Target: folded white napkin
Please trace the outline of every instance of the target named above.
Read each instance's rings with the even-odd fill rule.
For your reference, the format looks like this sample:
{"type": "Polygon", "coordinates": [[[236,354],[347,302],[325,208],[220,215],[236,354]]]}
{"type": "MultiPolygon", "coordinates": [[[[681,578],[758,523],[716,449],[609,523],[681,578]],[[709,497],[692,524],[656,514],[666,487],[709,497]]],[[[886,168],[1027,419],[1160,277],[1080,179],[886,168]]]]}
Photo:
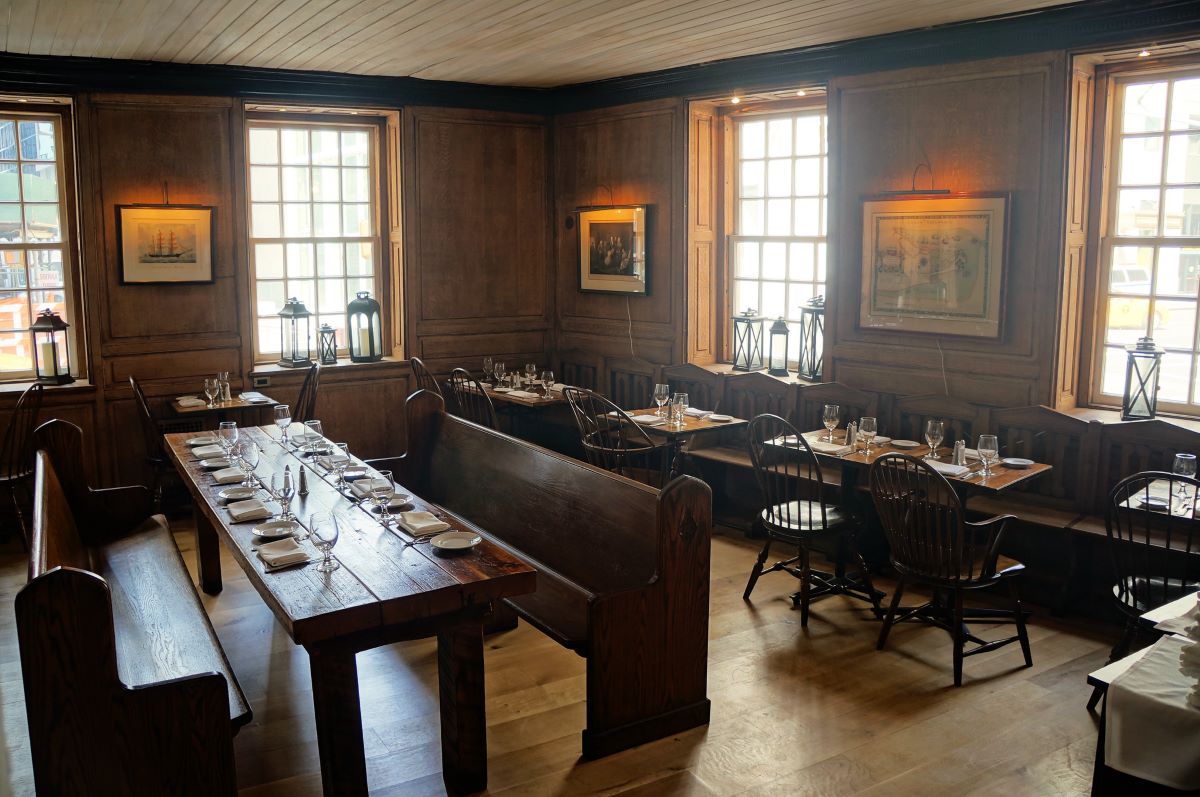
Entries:
{"type": "Polygon", "coordinates": [[[399,525],[414,535],[419,536],[424,536],[439,533],[452,528],[449,524],[437,519],[433,514],[427,511],[410,511],[396,514],[399,525]]]}
{"type": "Polygon", "coordinates": [[[556,383],[551,384],[551,390],[561,392],[567,385],[563,383],[556,383]]]}
{"type": "Polygon", "coordinates": [[[326,469],[332,469],[333,465],[351,461],[349,456],[340,452],[335,454],[317,457],[316,462],[322,467],[326,469]]]}
{"type": "Polygon", "coordinates": [[[938,472],[948,476],[956,477],[961,476],[969,472],[971,468],[961,465],[956,465],[942,461],[925,459],[924,461],[938,472]]]}
{"type": "Polygon", "coordinates": [[[192,438],[187,441],[187,444],[194,449],[201,446],[217,444],[217,438],[210,436],[192,438]]]}
{"type": "Polygon", "coordinates": [[[827,441],[809,439],[807,441],[809,446],[813,451],[830,455],[841,456],[851,453],[853,449],[852,446],[836,442],[831,443],[827,441]]]}
{"type": "Polygon", "coordinates": [[[260,559],[270,567],[277,568],[309,561],[309,555],[297,542],[294,538],[289,536],[279,540],[260,545],[257,553],[260,559]]]}
{"type": "Polygon", "coordinates": [[[631,419],[636,423],[647,425],[656,425],[665,423],[665,419],[656,415],[644,414],[646,415],[639,415],[631,416],[631,419]]]}
{"type": "Polygon", "coordinates": [[[227,508],[234,522],[240,522],[265,519],[271,517],[271,512],[263,502],[255,498],[229,503],[227,508]]]}
{"type": "Polygon", "coordinates": [[[513,397],[524,398],[539,398],[542,397],[538,394],[522,390],[510,390],[509,395],[513,397]]]}
{"type": "Polygon", "coordinates": [[[260,402],[270,400],[265,395],[260,392],[254,391],[245,391],[240,394],[240,397],[247,402],[260,402]]]}
{"type": "Polygon", "coordinates": [[[225,450],[219,445],[212,444],[192,448],[192,453],[195,457],[203,459],[205,458],[222,457],[225,455],[225,450]]]}
{"type": "Polygon", "coordinates": [[[698,408],[690,407],[685,409],[685,414],[692,417],[705,418],[712,414],[712,411],[703,410],[698,408]]]}
{"type": "Polygon", "coordinates": [[[977,449],[965,448],[964,451],[964,455],[966,459],[981,461],[981,458],[979,454],[977,449]]]}
{"type": "Polygon", "coordinates": [[[214,471],[212,475],[218,484],[233,484],[241,482],[245,479],[245,473],[238,468],[230,467],[214,471]]]}
{"type": "Polygon", "coordinates": [[[179,397],[176,400],[179,406],[184,407],[189,407],[206,406],[207,402],[203,399],[189,396],[179,397]]]}
{"type": "Polygon", "coordinates": [[[352,490],[363,498],[369,497],[371,490],[377,489],[376,485],[385,485],[387,481],[379,477],[371,477],[357,480],[351,483],[352,490]]]}

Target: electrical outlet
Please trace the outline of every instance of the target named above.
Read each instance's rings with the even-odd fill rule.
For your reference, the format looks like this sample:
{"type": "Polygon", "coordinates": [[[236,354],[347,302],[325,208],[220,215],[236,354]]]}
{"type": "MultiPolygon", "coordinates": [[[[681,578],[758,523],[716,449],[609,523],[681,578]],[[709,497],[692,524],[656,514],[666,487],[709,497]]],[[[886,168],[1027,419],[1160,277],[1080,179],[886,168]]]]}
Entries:
{"type": "Polygon", "coordinates": [[[257,375],[253,377],[253,388],[262,388],[269,387],[271,383],[270,375],[257,375]]]}

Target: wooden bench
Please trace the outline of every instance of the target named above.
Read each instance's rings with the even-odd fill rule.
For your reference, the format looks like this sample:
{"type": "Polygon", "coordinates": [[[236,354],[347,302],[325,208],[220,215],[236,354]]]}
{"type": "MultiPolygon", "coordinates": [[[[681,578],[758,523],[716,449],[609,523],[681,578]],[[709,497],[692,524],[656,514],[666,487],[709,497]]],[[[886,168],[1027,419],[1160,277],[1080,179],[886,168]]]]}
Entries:
{"type": "Polygon", "coordinates": [[[585,758],[599,757],[708,723],[710,704],[706,694],[711,520],[711,492],[706,484],[691,477],[680,477],[660,491],[444,413],[441,399],[424,390],[410,396],[406,404],[408,446],[405,455],[374,464],[392,467],[399,481],[431,501],[471,521],[487,536],[539,570],[537,592],[508,601],[517,613],[554,640],[587,658],[586,721],[582,745],[585,758]]]}
{"type": "MultiPolygon", "coordinates": [[[[14,599],[35,783],[40,794],[116,795],[233,795],[236,791],[232,736],[252,715],[201,603],[163,517],[143,515],[143,523],[101,544],[88,545],[81,536],[77,521],[86,529],[88,518],[75,518],[47,451],[39,451],[36,458],[34,523],[31,546],[30,580],[14,599]]],[[[127,512],[131,504],[149,507],[150,493],[140,486],[87,492],[94,511],[127,512]]],[[[85,494],[73,484],[71,493],[85,494]]]]}

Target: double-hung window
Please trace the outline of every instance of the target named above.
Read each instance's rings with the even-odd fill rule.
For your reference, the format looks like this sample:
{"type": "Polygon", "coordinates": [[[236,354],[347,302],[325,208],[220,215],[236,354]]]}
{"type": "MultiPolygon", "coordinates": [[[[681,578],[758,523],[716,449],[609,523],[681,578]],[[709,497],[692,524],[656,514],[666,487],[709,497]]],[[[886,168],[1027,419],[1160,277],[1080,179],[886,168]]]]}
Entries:
{"type": "Polygon", "coordinates": [[[256,361],[271,361],[280,355],[280,323],[277,315],[288,298],[298,297],[312,314],[313,333],[323,323],[335,329],[339,350],[346,352],[346,306],[362,290],[380,298],[383,286],[380,199],[380,125],[370,122],[320,120],[314,122],[255,118],[247,123],[251,269],[253,277],[256,361]]]}

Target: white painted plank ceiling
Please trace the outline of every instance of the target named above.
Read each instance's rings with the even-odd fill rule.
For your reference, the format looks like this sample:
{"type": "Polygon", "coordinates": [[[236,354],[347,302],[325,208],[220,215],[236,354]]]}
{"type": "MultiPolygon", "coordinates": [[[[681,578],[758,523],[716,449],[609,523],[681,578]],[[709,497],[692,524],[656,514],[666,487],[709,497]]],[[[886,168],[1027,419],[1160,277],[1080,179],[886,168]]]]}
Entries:
{"type": "Polygon", "coordinates": [[[0,0],[0,45],[9,52],[328,71],[509,85],[549,87],[849,39],[1059,5],[1063,0],[0,0]]]}

